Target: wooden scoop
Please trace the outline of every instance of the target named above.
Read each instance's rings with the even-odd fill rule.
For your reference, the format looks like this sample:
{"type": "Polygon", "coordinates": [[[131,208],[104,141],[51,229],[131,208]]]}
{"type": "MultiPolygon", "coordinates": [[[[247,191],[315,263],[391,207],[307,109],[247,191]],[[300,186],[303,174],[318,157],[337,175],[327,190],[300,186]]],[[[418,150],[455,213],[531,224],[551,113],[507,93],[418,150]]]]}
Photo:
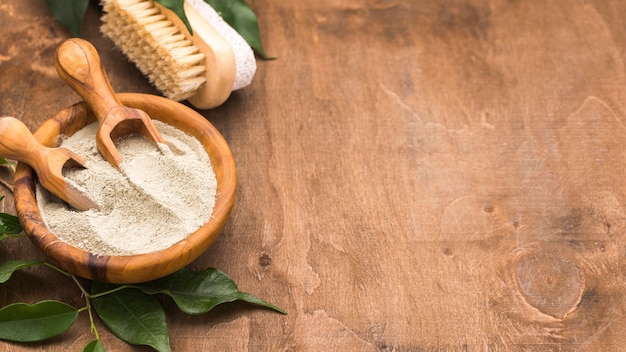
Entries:
{"type": "Polygon", "coordinates": [[[117,150],[113,141],[121,137],[131,134],[139,134],[156,144],[165,142],[153,124],[149,116],[142,110],[127,107],[122,105],[117,98],[102,66],[100,58],[95,48],[87,41],[76,38],[72,38],[65,41],[57,48],[55,66],[60,77],[75,91],[80,95],[95,115],[99,122],[99,127],[96,137],[96,145],[101,155],[112,165],[118,169],[122,161],[122,157],[117,150]]]}
{"type": "Polygon", "coordinates": [[[74,208],[80,210],[86,210],[99,207],[90,198],[66,182],[62,174],[63,166],[84,168],[85,160],[73,152],[65,148],[50,148],[40,145],[24,124],[16,118],[10,117],[0,117],[0,155],[7,158],[23,162],[34,169],[42,186],[74,208]]]}

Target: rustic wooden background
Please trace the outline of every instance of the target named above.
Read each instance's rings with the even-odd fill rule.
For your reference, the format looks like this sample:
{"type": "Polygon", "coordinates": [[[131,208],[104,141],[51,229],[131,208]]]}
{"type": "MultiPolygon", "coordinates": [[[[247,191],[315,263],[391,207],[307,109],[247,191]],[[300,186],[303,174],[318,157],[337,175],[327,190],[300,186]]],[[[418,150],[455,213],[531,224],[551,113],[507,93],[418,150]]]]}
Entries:
{"type": "MultiPolygon", "coordinates": [[[[626,337],[626,211],[625,153],[626,141],[626,2],[595,0],[542,1],[330,0],[254,1],[266,50],[278,60],[261,61],[253,85],[233,95],[225,105],[202,113],[226,136],[237,162],[240,188],[232,216],[221,238],[192,267],[217,267],[234,278],[240,288],[287,309],[287,316],[243,304],[224,305],[206,315],[189,317],[168,306],[172,346],[177,351],[535,351],[621,351],[626,337]]],[[[53,65],[53,51],[69,34],[51,18],[44,1],[0,0],[0,115],[18,116],[33,130],[53,113],[80,99],[58,78],[53,65]]],[[[0,289],[0,304],[54,298],[82,307],[83,301],[74,285],[44,268],[22,271],[0,289]]],[[[93,3],[83,28],[84,36],[99,49],[115,90],[156,93],[138,72],[99,32],[99,8],[93,3]]],[[[91,338],[86,314],[69,332],[42,345],[0,343],[2,351],[79,351],[91,338]]],[[[1,259],[40,257],[37,251],[25,240],[0,241],[1,259]]],[[[104,345],[115,351],[148,351],[121,343],[100,324],[104,345]]],[[[4,211],[13,211],[9,197],[3,203],[4,211]]]]}

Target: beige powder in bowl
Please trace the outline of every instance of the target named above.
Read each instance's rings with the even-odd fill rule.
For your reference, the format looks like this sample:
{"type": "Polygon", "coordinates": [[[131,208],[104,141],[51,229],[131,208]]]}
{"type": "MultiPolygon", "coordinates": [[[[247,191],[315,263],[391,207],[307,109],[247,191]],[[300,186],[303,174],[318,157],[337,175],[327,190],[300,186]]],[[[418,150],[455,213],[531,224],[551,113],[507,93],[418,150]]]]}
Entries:
{"type": "Polygon", "coordinates": [[[149,253],[164,249],[189,236],[209,220],[215,202],[217,183],[210,159],[202,145],[198,140],[171,126],[155,120],[154,124],[167,143],[156,146],[140,136],[129,136],[115,142],[123,160],[119,170],[114,168],[100,156],[95,144],[95,135],[98,128],[97,122],[89,125],[63,141],[62,145],[87,159],[87,169],[64,169],[65,180],[82,190],[101,207],[81,212],[70,208],[57,198],[38,185],[37,201],[47,227],[61,239],[69,244],[97,255],[131,255],[149,253]]]}

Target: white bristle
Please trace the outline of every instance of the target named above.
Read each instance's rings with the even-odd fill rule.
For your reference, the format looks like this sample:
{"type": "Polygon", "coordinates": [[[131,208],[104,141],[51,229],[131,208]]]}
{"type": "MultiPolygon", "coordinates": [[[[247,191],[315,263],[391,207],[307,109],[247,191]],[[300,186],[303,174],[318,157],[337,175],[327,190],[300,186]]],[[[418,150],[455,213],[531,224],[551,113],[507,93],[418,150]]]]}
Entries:
{"type": "Polygon", "coordinates": [[[105,36],[109,37],[115,44],[162,93],[167,97],[174,100],[183,100],[192,96],[205,81],[204,55],[164,16],[151,0],[102,0],[103,12],[101,30],[105,36]]]}
{"type": "Polygon", "coordinates": [[[176,34],[178,35],[173,35],[167,38],[164,38],[163,43],[165,45],[169,47],[176,47],[187,46],[192,45],[192,42],[186,39],[184,35],[180,34],[176,34]]]}

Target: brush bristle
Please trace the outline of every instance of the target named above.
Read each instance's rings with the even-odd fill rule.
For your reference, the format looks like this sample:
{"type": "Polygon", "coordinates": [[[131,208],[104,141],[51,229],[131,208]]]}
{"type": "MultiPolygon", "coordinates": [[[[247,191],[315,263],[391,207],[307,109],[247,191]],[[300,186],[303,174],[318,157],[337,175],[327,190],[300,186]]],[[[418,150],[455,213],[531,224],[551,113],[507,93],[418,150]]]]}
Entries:
{"type": "Polygon", "coordinates": [[[149,79],[152,84],[168,98],[179,101],[189,98],[206,80],[204,74],[206,69],[204,65],[205,55],[199,51],[161,11],[154,4],[152,0],[102,0],[103,10],[101,32],[111,39],[114,43],[138,68],[149,79]]]}

